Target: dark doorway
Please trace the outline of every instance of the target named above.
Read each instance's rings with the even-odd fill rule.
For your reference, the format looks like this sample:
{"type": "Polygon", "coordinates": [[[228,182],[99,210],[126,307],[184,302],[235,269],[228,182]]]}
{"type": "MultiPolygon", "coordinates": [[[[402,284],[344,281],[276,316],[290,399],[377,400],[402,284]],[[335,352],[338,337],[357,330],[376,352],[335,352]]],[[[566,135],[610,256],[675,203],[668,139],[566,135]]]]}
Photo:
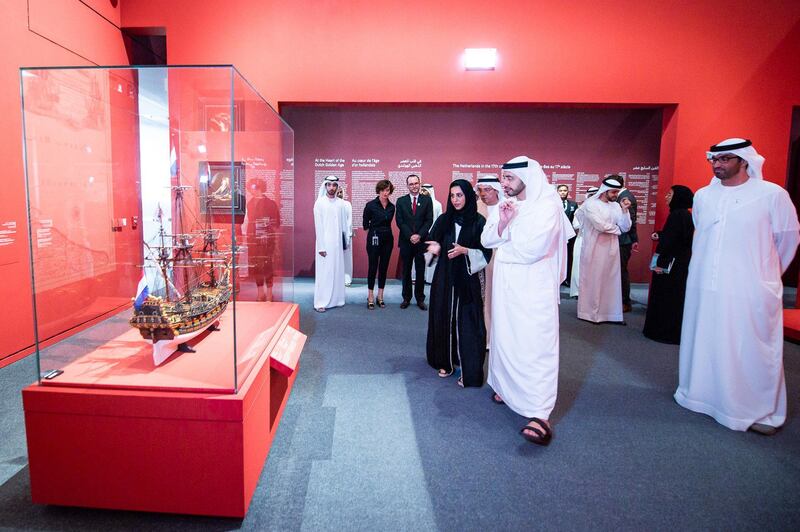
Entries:
{"type": "Polygon", "coordinates": [[[122,29],[123,38],[130,65],[167,65],[167,56],[166,29],[161,27],[128,27],[122,29]]]}
{"type": "MultiPolygon", "coordinates": [[[[793,108],[789,148],[789,157],[787,169],[787,174],[785,186],[796,208],[800,212],[800,107],[793,108]]],[[[794,287],[798,287],[798,276],[800,276],[800,259],[797,254],[783,276],[784,286],[794,287]]]]}

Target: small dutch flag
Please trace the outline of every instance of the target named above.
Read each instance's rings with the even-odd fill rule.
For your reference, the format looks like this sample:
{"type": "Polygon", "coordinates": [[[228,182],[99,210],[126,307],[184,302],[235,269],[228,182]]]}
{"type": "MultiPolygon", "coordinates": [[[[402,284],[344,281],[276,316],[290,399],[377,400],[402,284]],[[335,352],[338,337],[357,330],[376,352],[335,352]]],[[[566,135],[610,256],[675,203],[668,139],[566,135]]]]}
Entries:
{"type": "Polygon", "coordinates": [[[177,177],[178,173],[178,162],[175,147],[172,145],[170,153],[170,174],[172,178],[177,177]]]}
{"type": "Polygon", "coordinates": [[[146,277],[147,276],[143,273],[142,277],[138,284],[137,291],[137,295],[134,302],[134,306],[135,310],[139,311],[142,307],[143,303],[149,294],[149,289],[146,277]]]}

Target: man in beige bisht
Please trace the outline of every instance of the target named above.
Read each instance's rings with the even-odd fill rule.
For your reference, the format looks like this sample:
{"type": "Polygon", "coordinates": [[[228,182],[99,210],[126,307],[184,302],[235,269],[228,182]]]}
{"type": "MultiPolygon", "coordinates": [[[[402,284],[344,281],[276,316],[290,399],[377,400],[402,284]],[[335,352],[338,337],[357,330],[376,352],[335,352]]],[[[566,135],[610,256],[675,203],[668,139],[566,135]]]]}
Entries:
{"type": "Polygon", "coordinates": [[[504,165],[501,180],[505,194],[510,198],[500,203],[490,215],[481,237],[484,247],[496,249],[493,279],[491,341],[488,383],[494,390],[492,400],[499,404],[504,403],[515,412],[530,419],[521,431],[522,436],[532,443],[547,445],[553,436],[549,418],[556,401],[559,360],[559,312],[560,284],[566,278],[567,242],[574,234],[556,190],[549,184],[539,162],[520,155],[504,165]]]}
{"type": "MultiPolygon", "coordinates": [[[[493,176],[485,176],[478,179],[476,189],[479,199],[477,204],[479,213],[489,220],[490,215],[504,198],[502,187],[498,178],[493,176]]],[[[494,253],[484,272],[484,317],[487,333],[487,344],[490,344],[491,318],[491,304],[492,282],[494,259],[494,253]]]]}
{"type": "Polygon", "coordinates": [[[622,203],[615,202],[623,183],[613,175],[603,180],[601,187],[595,195],[587,199],[581,207],[583,214],[581,229],[583,237],[580,255],[579,278],[580,294],[578,299],[577,312],[578,318],[596,323],[605,322],[623,322],[623,316],[619,235],[630,229],[632,221],[628,213],[629,201],[624,199],[622,203]]]}

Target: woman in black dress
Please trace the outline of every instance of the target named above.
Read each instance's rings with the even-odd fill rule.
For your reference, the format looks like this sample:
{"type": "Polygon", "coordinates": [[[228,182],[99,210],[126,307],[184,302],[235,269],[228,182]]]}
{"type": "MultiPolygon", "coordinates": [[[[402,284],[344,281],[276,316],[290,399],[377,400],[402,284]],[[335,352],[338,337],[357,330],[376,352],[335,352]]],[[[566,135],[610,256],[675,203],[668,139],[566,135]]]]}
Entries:
{"type": "Polygon", "coordinates": [[[459,365],[462,372],[458,385],[480,387],[484,382],[483,368],[486,348],[486,333],[483,312],[480,273],[491,258],[491,251],[481,245],[480,238],[486,219],[477,212],[476,196],[469,182],[455,179],[450,186],[446,212],[439,217],[429,233],[428,252],[435,256],[437,261],[431,285],[429,321],[427,336],[427,359],[430,366],[437,370],[440,377],[449,377],[459,365]]]}
{"type": "Polygon", "coordinates": [[[387,273],[394,242],[391,224],[395,214],[395,206],[389,200],[389,196],[393,193],[394,187],[390,181],[383,179],[376,184],[376,191],[377,197],[366,204],[363,213],[363,228],[367,231],[368,277],[368,309],[375,310],[374,290],[376,271],[378,276],[378,287],[377,304],[381,309],[385,307],[383,296],[387,273]]]}
{"type": "Polygon", "coordinates": [[[690,211],[693,201],[693,192],[683,185],[673,185],[666,198],[671,211],[661,232],[653,233],[653,239],[658,241],[656,251],[659,255],[652,275],[645,323],[643,332],[646,337],[662,343],[680,344],[681,326],[694,227],[690,211]]]}

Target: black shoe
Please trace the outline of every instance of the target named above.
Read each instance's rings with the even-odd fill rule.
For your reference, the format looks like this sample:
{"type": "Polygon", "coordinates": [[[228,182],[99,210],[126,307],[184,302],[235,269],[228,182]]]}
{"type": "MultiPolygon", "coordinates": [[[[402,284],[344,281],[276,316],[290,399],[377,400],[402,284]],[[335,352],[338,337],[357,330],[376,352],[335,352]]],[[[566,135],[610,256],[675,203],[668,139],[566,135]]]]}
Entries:
{"type": "Polygon", "coordinates": [[[405,309],[409,307],[410,303],[409,301],[405,301],[405,300],[400,304],[400,308],[403,309],[405,309]]]}
{"type": "Polygon", "coordinates": [[[522,428],[520,432],[527,441],[540,445],[547,446],[550,442],[552,438],[552,428],[542,420],[534,417],[530,419],[527,425],[522,428]],[[536,423],[537,426],[531,426],[530,423],[536,423]]]}
{"type": "Polygon", "coordinates": [[[417,305],[421,310],[426,311],[428,308],[428,306],[423,302],[418,302],[417,305]]]}

